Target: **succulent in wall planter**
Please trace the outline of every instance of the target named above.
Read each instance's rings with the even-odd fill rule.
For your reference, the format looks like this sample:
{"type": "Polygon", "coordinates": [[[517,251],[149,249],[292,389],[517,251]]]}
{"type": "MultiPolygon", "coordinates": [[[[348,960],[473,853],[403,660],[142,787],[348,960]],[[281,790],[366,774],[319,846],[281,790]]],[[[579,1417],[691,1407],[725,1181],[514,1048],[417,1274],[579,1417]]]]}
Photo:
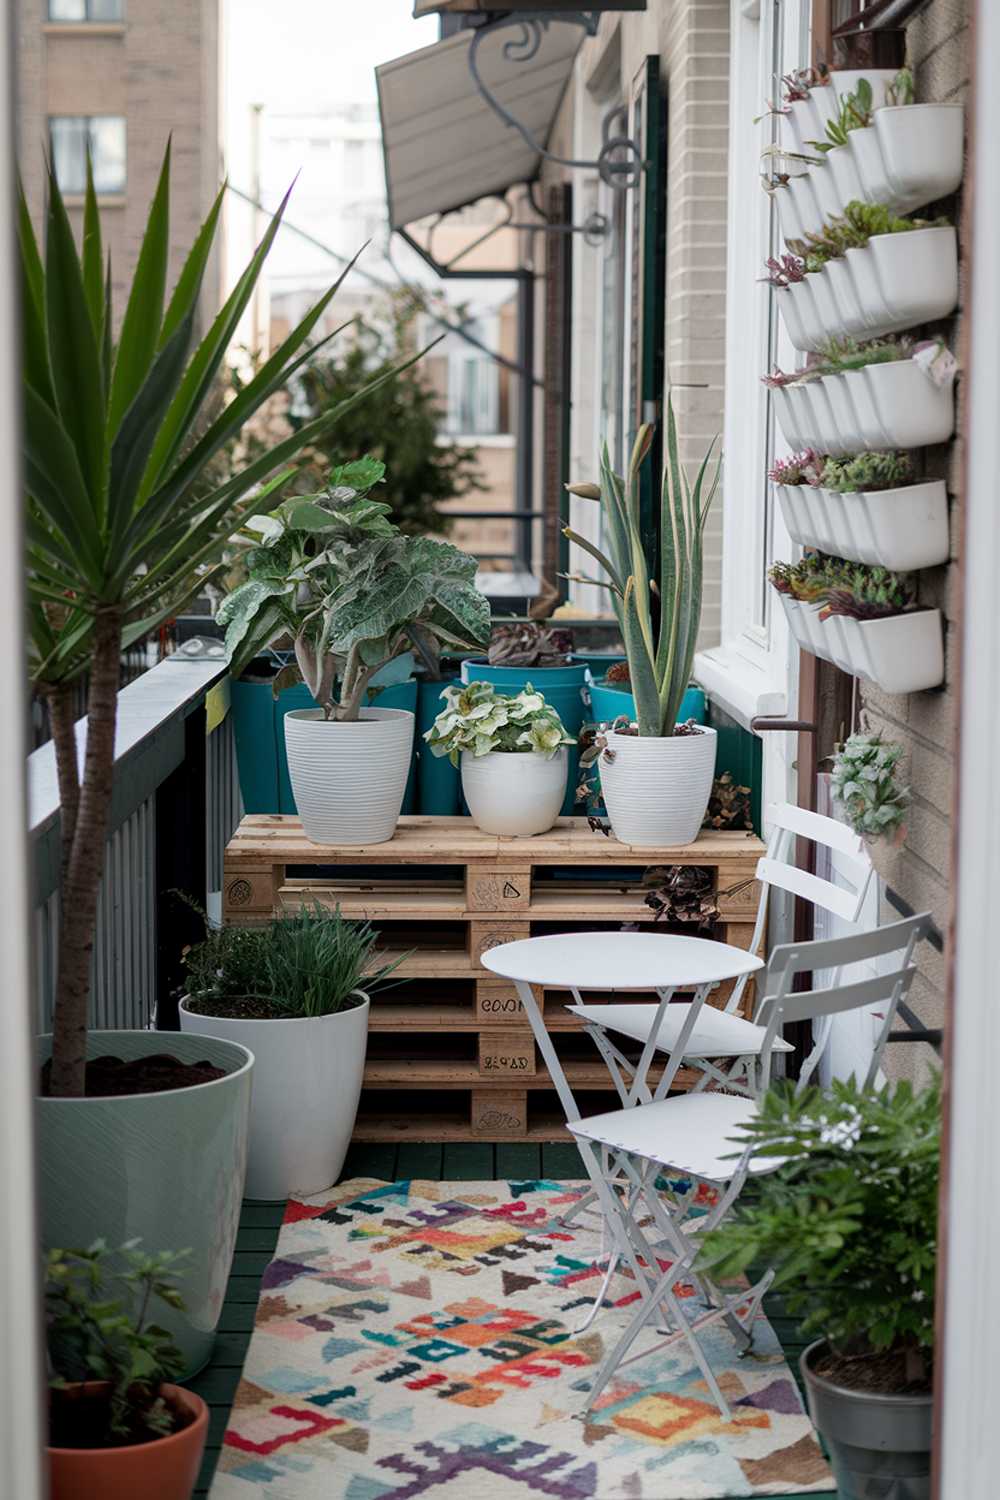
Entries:
{"type": "Polygon", "coordinates": [[[186,992],[179,1006],[181,1030],[201,1038],[220,1037],[248,1048],[255,1057],[246,1186],[247,1197],[272,1201],[324,1191],[338,1179],[353,1130],[363,1079],[371,993],[386,982],[403,959],[383,960],[373,928],[317,906],[256,926],[207,929],[204,940],[184,953],[186,992]]]}
{"type": "Polygon", "coordinates": [[[843,808],[845,820],[854,831],[869,841],[900,835],[910,800],[910,790],[897,781],[898,767],[905,751],[900,744],[884,740],[880,733],[860,732],[850,736],[837,750],[833,759],[831,783],[833,797],[843,808]]]}
{"type": "Polygon", "coordinates": [[[463,792],[473,819],[484,832],[506,835],[535,835],[549,830],[558,816],[566,794],[568,770],[567,747],[576,745],[555,712],[529,682],[517,695],[500,694],[489,681],[476,681],[446,688],[442,696],[445,705],[425,737],[434,756],[448,756],[461,770],[463,792]]]}
{"type": "Polygon", "coordinates": [[[157,1321],[158,1303],[175,1310],[184,1306],[175,1285],[181,1256],[172,1253],[148,1254],[134,1241],[112,1254],[101,1240],[87,1249],[51,1249],[47,1255],[45,1291],[50,1378],[50,1434],[47,1455],[51,1500],[134,1500],[135,1496],[154,1495],[160,1500],[188,1500],[197,1477],[208,1430],[208,1410],[201,1397],[174,1384],[185,1364],[179,1349],[157,1321]],[[109,1298],[111,1282],[125,1290],[121,1298],[109,1298]]]}
{"type": "Polygon", "coordinates": [[[678,723],[680,708],[690,680],[702,602],[702,539],[706,519],[718,485],[721,459],[709,476],[714,439],[691,484],[681,466],[672,400],[667,399],[666,466],[662,491],[661,546],[657,578],[651,578],[639,526],[639,473],[652,438],[652,428],[640,427],[625,481],[611,470],[606,447],[601,463],[601,486],[575,485],[571,492],[601,502],[607,525],[607,555],[567,528],[566,534],[597,559],[603,568],[622,632],[636,708],[635,724],[613,726],[603,734],[604,745],[598,760],[602,792],[614,834],[621,842],[641,848],[687,844],[697,837],[711,793],[716,757],[716,734],[712,728],[678,723]]]}
{"type": "Polygon", "coordinates": [[[223,601],[216,618],[226,629],[226,649],[234,671],[286,634],[294,639],[295,661],[274,679],[274,692],[302,679],[320,708],[291,711],[284,718],[290,777],[304,832],[314,842],[359,846],[391,840],[400,813],[413,743],[414,715],[406,710],[361,706],[372,674],[412,649],[428,660],[443,646],[472,647],[485,644],[491,623],[488,602],[475,588],[476,561],[446,542],[404,535],[388,518],[389,507],[370,495],[384,474],[384,465],[366,458],[334,469],[325,492],[289,500],[269,515],[254,517],[243,533],[247,579],[223,601]]]}

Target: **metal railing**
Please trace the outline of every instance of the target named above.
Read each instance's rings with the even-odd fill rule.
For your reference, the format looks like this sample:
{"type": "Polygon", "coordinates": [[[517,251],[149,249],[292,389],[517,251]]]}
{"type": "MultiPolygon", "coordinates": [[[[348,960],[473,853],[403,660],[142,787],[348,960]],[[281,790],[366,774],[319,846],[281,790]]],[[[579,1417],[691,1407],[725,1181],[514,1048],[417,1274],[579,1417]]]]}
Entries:
{"type": "MultiPolygon", "coordinates": [[[[179,954],[184,943],[199,934],[200,918],[175,894],[180,890],[209,912],[221,887],[223,851],[241,815],[226,670],[217,664],[191,661],[174,656],[152,668],[120,692],[113,811],[98,912],[94,958],[91,1024],[97,1028],[137,1028],[175,1025],[179,954]]],[[[59,813],[53,746],[47,743],[28,756],[29,827],[33,858],[32,907],[38,1025],[42,1031],[50,1028],[56,964],[58,919],[59,813]]]]}

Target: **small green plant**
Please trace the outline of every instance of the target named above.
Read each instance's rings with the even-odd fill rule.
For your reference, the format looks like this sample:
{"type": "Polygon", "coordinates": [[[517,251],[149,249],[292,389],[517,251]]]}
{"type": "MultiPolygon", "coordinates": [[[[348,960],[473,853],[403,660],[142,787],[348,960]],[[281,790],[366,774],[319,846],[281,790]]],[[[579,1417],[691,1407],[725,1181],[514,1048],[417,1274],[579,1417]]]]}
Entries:
{"type": "Polygon", "coordinates": [[[505,695],[496,692],[492,683],[476,681],[465,685],[450,685],[442,694],[445,705],[424,737],[435,757],[447,756],[457,767],[462,752],[467,751],[477,757],[494,752],[513,753],[540,753],[550,760],[562,746],[574,744],[556,713],[530,683],[518,695],[505,695]]]}
{"type": "Polygon", "coordinates": [[[561,667],[569,663],[573,647],[572,632],[556,625],[529,620],[493,625],[487,656],[490,665],[529,668],[561,667]]]}
{"type": "Polygon", "coordinates": [[[891,84],[887,87],[885,95],[887,105],[894,106],[903,106],[913,104],[915,100],[915,85],[912,72],[909,67],[904,65],[897,73],[891,84]]]}
{"type": "Polygon", "coordinates": [[[905,453],[872,451],[841,458],[828,457],[823,465],[819,480],[821,487],[843,494],[891,489],[911,484],[913,480],[912,462],[905,453]]]}
{"type": "Polygon", "coordinates": [[[825,153],[848,144],[850,132],[867,127],[872,123],[873,111],[873,95],[871,86],[867,79],[860,79],[855,90],[842,99],[839,112],[835,118],[827,121],[825,129],[826,138],[823,142],[811,141],[807,143],[819,151],[825,153]]]}
{"type": "Polygon", "coordinates": [[[843,807],[847,822],[856,833],[869,840],[891,835],[902,825],[910,799],[909,789],[897,783],[897,769],[904,752],[900,744],[883,740],[881,733],[855,733],[847,739],[834,756],[831,778],[833,796],[843,807]]]}
{"type": "Polygon", "coordinates": [[[852,565],[843,581],[833,579],[822,592],[820,619],[824,620],[832,616],[843,616],[863,621],[893,617],[911,610],[914,606],[912,587],[904,578],[882,566],[852,565]]]}
{"type": "Polygon", "coordinates": [[[821,351],[821,361],[813,368],[817,374],[835,374],[863,368],[875,364],[895,362],[911,358],[914,351],[914,341],[907,336],[889,337],[858,342],[849,335],[843,338],[828,341],[821,351]]]}
{"type": "Polygon", "coordinates": [[[777,592],[784,594],[800,602],[822,603],[829,589],[847,585],[853,573],[855,565],[820,553],[807,553],[796,565],[778,561],[772,565],[768,574],[769,580],[777,592]]]}
{"type": "Polygon", "coordinates": [[[370,924],[344,919],[338,906],[333,913],[319,905],[284,915],[258,927],[207,928],[204,940],[185,951],[183,958],[188,1008],[197,1013],[220,1016],[235,1015],[250,1019],[292,1019],[334,1015],[356,1003],[359,989],[369,993],[384,983],[404,959],[401,955],[385,963],[378,952],[378,935],[370,924]]]}
{"type": "Polygon", "coordinates": [[[138,1241],[130,1241],[113,1253],[101,1239],[87,1249],[51,1249],[47,1254],[45,1298],[52,1396],[51,1437],[52,1446],[118,1447],[150,1441],[173,1432],[179,1419],[162,1395],[161,1386],[177,1378],[183,1368],[183,1358],[171,1335],[149,1319],[154,1300],[176,1310],[184,1306],[176,1285],[187,1252],[150,1254],[141,1250],[138,1241]],[[67,1388],[82,1381],[107,1382],[109,1389],[106,1401],[88,1401],[84,1408],[72,1398],[67,1388]],[[123,1297],[108,1297],[108,1284],[114,1280],[124,1288],[123,1297]]]}
{"type": "Polygon", "coordinates": [[[764,1094],[758,1116],[743,1129],[737,1146],[752,1146],[755,1156],[778,1159],[777,1170],[755,1174],[753,1198],[747,1195],[729,1218],[705,1237],[699,1264],[721,1280],[739,1276],[754,1266],[774,1266],[775,1282],[807,1335],[825,1337],[840,1360],[840,1378],[863,1388],[867,1370],[888,1358],[899,1367],[900,1384],[926,1388],[934,1336],[937,1203],[940,1148],[940,1092],[938,1082],[918,1094],[905,1082],[868,1092],[853,1082],[835,1082],[830,1091],[808,1088],[796,1099],[793,1084],[783,1081],[764,1094]]]}

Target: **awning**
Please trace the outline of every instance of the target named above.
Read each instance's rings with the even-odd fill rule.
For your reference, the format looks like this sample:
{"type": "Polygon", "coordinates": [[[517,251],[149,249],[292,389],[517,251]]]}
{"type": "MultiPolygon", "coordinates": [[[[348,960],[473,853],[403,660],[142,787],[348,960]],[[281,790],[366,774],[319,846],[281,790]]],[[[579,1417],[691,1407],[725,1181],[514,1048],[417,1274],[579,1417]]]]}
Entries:
{"type": "MultiPolygon", "coordinates": [[[[376,68],[391,227],[400,228],[424,217],[453,210],[536,177],[541,157],[515,129],[505,123],[478,92],[467,63],[472,32],[462,32],[376,68]]],[[[525,60],[504,55],[504,47],[517,37],[517,30],[503,27],[482,38],[476,64],[486,85],[502,105],[544,146],[567,84],[583,34],[577,26],[555,25],[542,32],[537,52],[525,60]]]]}
{"type": "Polygon", "coordinates": [[[591,0],[585,4],[580,0],[414,0],[414,17],[419,18],[434,14],[467,14],[528,11],[536,14],[540,13],[577,12],[584,10],[591,13],[602,11],[640,11],[646,9],[646,0],[591,0]]]}

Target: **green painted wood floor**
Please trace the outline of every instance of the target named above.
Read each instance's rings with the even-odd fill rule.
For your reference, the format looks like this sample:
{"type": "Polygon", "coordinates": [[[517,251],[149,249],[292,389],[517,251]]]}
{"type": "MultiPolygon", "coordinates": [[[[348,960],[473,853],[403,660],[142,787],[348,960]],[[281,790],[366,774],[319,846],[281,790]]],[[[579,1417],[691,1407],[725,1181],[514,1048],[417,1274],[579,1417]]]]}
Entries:
{"type": "MultiPolygon", "coordinates": [[[[205,1399],[210,1409],[209,1435],[204,1461],[193,1499],[207,1495],[253,1327],[261,1275],[272,1258],[284,1210],[283,1204],[246,1202],[241,1217],[236,1252],[211,1363],[189,1385],[205,1399]]],[[[571,1145],[457,1143],[441,1145],[414,1143],[402,1145],[353,1145],[345,1163],[343,1178],[367,1177],[392,1181],[413,1178],[460,1181],[542,1177],[579,1179],[581,1172],[576,1148],[571,1145]]],[[[779,1297],[769,1297],[764,1305],[797,1379],[798,1356],[804,1346],[794,1320],[786,1316],[779,1297]]],[[[789,1496],[785,1500],[808,1500],[803,1496],[789,1496]]]]}

